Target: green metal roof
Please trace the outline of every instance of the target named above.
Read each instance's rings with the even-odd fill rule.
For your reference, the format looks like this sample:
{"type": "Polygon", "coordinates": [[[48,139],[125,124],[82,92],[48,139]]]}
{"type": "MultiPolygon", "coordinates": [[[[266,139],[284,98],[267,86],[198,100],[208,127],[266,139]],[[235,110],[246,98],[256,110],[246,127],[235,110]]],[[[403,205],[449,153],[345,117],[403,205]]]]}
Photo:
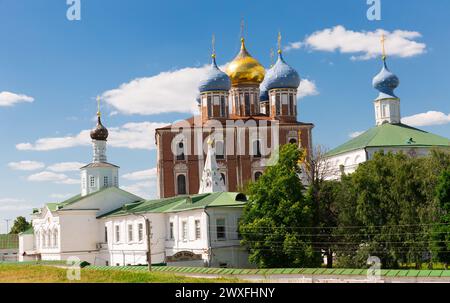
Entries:
{"type": "Polygon", "coordinates": [[[119,188],[114,187],[110,187],[108,188],[104,188],[97,191],[84,196],[80,194],[79,194],[59,203],[47,203],[46,206],[48,207],[51,212],[56,211],[80,201],[83,199],[93,196],[100,193],[104,191],[113,190],[118,190],[127,193],[129,193],[119,188]]]}
{"type": "Polygon", "coordinates": [[[450,148],[450,140],[446,138],[403,124],[391,124],[387,123],[368,130],[359,136],[328,152],[325,156],[333,156],[352,151],[369,147],[434,147],[432,146],[450,148]]]}
{"type": "Polygon", "coordinates": [[[122,207],[100,217],[118,216],[139,213],[162,213],[177,212],[189,210],[216,207],[243,207],[246,202],[246,198],[244,194],[229,192],[223,192],[219,193],[211,193],[188,196],[179,196],[171,198],[143,201],[127,204],[122,207]]]}

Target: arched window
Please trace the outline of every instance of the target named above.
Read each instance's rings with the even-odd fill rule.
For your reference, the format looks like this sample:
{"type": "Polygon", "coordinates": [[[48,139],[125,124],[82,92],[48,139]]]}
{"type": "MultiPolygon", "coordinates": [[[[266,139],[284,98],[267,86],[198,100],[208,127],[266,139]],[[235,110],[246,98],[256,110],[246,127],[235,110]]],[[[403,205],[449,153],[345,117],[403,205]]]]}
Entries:
{"type": "Polygon", "coordinates": [[[224,145],[223,141],[216,141],[215,146],[216,155],[216,159],[224,159],[225,154],[224,145]]]}
{"type": "Polygon", "coordinates": [[[38,249],[40,248],[40,239],[41,241],[39,230],[37,233],[36,231],[35,240],[36,244],[35,242],[35,248],[38,249]]]}
{"type": "Polygon", "coordinates": [[[177,160],[181,161],[185,160],[184,145],[183,141],[182,141],[177,144],[177,157],[176,155],[177,160]]]}
{"type": "Polygon", "coordinates": [[[223,181],[224,185],[226,185],[226,177],[224,173],[221,173],[221,178],[223,181]]]}
{"type": "Polygon", "coordinates": [[[46,245],[49,249],[51,246],[51,231],[49,231],[51,230],[47,231],[47,245],[46,245]]]}
{"type": "Polygon", "coordinates": [[[177,176],[177,189],[178,195],[182,195],[186,194],[186,176],[182,174],[181,174],[177,176]]]}
{"type": "Polygon", "coordinates": [[[253,157],[261,157],[261,149],[260,142],[259,140],[255,140],[254,142],[253,140],[253,148],[252,153],[253,157]]]}
{"type": "Polygon", "coordinates": [[[258,172],[255,173],[254,176],[255,181],[259,181],[258,180],[262,175],[262,173],[258,171],[258,172]]]}
{"type": "Polygon", "coordinates": [[[208,117],[211,117],[212,115],[212,107],[211,100],[211,96],[208,96],[207,99],[207,107],[208,117]]]}
{"type": "Polygon", "coordinates": [[[45,236],[45,232],[43,230],[41,233],[41,237],[40,246],[41,248],[45,248],[46,246],[45,236]]]}
{"type": "Polygon", "coordinates": [[[59,245],[57,244],[59,244],[58,241],[58,231],[59,230],[55,229],[53,235],[53,245],[56,249],[59,245]]]}
{"type": "Polygon", "coordinates": [[[297,140],[295,138],[291,138],[289,141],[290,144],[297,144],[297,140]]]}
{"type": "Polygon", "coordinates": [[[294,110],[294,104],[293,95],[291,94],[289,94],[289,110],[291,115],[295,115],[296,114],[294,110]]]}

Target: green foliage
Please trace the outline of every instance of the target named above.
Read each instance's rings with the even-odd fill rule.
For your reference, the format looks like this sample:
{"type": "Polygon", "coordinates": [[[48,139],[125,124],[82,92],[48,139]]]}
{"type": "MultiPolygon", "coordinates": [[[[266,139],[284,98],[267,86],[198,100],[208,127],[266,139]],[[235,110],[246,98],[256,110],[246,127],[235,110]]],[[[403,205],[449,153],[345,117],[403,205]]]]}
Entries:
{"type": "Polygon", "coordinates": [[[269,167],[258,181],[249,185],[248,190],[250,197],[250,202],[246,205],[240,227],[240,232],[243,238],[242,244],[246,245],[250,251],[250,261],[263,268],[276,267],[303,267],[320,265],[320,255],[313,248],[309,231],[306,227],[311,227],[313,215],[311,203],[303,197],[304,188],[299,178],[300,170],[298,163],[303,154],[296,145],[288,144],[281,148],[278,161],[275,165],[269,167]]]}
{"type": "Polygon", "coordinates": [[[433,236],[432,249],[434,260],[442,262],[447,266],[450,261],[450,170],[446,170],[441,174],[436,190],[436,201],[438,205],[437,224],[433,226],[433,236]]]}
{"type": "Polygon", "coordinates": [[[20,216],[16,218],[12,227],[10,231],[10,234],[18,234],[23,232],[27,230],[32,227],[31,223],[28,222],[25,217],[21,216],[20,216]]]}
{"type": "Polygon", "coordinates": [[[334,237],[340,241],[335,246],[339,265],[346,267],[365,267],[368,256],[376,256],[380,258],[384,268],[394,268],[399,267],[400,263],[416,263],[419,267],[421,262],[428,261],[432,242],[431,228],[437,209],[434,197],[439,175],[445,169],[450,167],[450,155],[434,150],[429,157],[419,158],[412,158],[401,153],[395,154],[376,153],[373,159],[362,164],[358,168],[354,174],[342,177],[342,187],[337,199],[338,223],[339,228],[335,231],[334,237]]]}

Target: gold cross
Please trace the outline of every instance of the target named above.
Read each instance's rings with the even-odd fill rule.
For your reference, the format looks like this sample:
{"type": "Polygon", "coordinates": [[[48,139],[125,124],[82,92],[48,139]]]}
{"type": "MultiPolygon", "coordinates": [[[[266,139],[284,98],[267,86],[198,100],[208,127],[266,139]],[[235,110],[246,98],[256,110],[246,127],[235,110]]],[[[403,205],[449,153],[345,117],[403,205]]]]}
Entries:
{"type": "Polygon", "coordinates": [[[281,48],[281,44],[282,36],[280,30],[278,33],[278,52],[280,55],[282,51],[281,48]]]}
{"type": "Polygon", "coordinates": [[[383,60],[386,59],[386,55],[385,44],[386,38],[384,33],[383,33],[381,38],[382,50],[382,56],[383,60]]]}
{"type": "Polygon", "coordinates": [[[212,37],[212,57],[215,58],[216,56],[215,41],[215,34],[213,34],[212,37]]]}
{"type": "Polygon", "coordinates": [[[245,22],[243,17],[242,16],[241,23],[241,39],[245,39],[244,38],[245,22]]]}
{"type": "Polygon", "coordinates": [[[99,117],[101,116],[100,109],[100,105],[101,97],[99,96],[98,95],[96,99],[97,101],[97,107],[98,111],[97,112],[97,116],[99,117]]]}

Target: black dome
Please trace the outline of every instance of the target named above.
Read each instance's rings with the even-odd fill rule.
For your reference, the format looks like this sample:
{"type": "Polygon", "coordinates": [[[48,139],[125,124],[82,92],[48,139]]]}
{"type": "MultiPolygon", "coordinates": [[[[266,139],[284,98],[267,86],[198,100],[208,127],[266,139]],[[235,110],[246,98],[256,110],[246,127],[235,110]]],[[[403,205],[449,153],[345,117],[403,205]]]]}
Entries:
{"type": "Polygon", "coordinates": [[[91,131],[90,135],[93,140],[106,141],[108,137],[109,134],[107,128],[102,125],[100,116],[98,116],[98,119],[96,128],[91,131]]]}

